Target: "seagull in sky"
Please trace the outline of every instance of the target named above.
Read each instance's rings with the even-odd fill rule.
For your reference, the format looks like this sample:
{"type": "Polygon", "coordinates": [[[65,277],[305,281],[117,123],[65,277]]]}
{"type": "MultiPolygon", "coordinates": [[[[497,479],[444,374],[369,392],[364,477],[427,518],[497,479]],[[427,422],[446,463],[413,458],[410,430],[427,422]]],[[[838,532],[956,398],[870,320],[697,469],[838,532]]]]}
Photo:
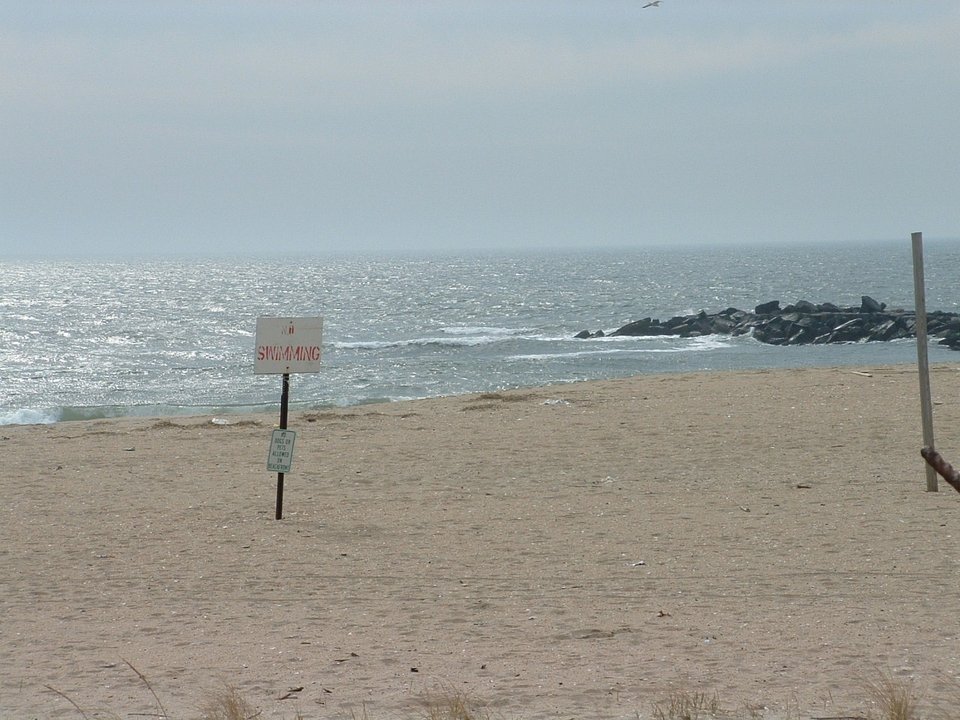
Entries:
{"type": "Polygon", "coordinates": [[[661,3],[661,0],[652,0],[644,5],[643,4],[643,9],[645,9],[651,7],[659,7],[661,3]]]}

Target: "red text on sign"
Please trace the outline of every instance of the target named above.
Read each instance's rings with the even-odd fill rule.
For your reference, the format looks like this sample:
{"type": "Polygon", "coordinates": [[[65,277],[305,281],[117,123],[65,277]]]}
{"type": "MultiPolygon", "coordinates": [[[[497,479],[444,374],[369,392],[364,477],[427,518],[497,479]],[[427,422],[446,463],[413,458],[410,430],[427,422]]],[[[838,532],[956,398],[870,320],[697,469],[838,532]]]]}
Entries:
{"type": "Polygon", "coordinates": [[[257,360],[293,362],[319,361],[321,357],[321,349],[318,345],[308,346],[276,345],[259,345],[257,348],[257,360]]]}

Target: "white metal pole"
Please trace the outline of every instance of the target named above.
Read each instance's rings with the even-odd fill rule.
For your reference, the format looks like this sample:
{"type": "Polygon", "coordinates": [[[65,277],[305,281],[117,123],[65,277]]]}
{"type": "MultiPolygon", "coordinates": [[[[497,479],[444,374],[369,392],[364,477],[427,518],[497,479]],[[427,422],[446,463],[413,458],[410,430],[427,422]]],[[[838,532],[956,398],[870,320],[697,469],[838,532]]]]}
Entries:
{"type": "MultiPolygon", "coordinates": [[[[918,368],[922,423],[923,441],[925,447],[935,450],[931,394],[929,377],[927,323],[925,300],[925,289],[922,242],[922,232],[916,232],[911,235],[912,244],[916,317],[915,325],[918,357],[918,368]]],[[[936,471],[925,461],[926,477],[926,491],[931,492],[938,492],[938,480],[936,471]]]]}

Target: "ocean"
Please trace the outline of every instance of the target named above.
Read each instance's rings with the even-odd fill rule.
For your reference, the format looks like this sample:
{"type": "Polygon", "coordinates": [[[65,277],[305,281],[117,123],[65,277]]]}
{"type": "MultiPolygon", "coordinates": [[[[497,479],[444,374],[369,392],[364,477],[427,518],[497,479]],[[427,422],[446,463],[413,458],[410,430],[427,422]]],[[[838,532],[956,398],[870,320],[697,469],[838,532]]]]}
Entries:
{"type": "MultiPolygon", "coordinates": [[[[323,316],[322,371],[291,376],[290,403],[296,409],[344,406],[654,373],[817,366],[862,366],[917,362],[914,341],[775,348],[746,337],[574,339],[579,330],[611,330],[639,317],[661,318],[733,307],[751,310],[759,303],[776,299],[785,304],[801,300],[859,306],[863,294],[896,308],[914,308],[911,241],[905,241],[796,246],[678,247],[433,255],[126,260],[1,260],[0,301],[0,424],[48,423],[123,416],[227,415],[242,412],[277,411],[281,376],[253,374],[255,322],[261,316],[323,316]]],[[[960,296],[954,272],[960,265],[960,242],[925,242],[926,308],[957,312],[960,296]]],[[[960,355],[931,343],[930,362],[960,362],[960,355]]]]}

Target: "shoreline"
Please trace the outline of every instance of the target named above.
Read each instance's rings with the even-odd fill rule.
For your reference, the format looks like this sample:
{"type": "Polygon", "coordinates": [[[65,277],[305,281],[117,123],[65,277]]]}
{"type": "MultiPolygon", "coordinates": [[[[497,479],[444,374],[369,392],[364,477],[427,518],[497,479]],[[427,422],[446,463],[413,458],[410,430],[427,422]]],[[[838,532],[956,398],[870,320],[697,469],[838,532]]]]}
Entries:
{"type": "MultiPolygon", "coordinates": [[[[862,710],[863,680],[879,672],[916,683],[924,707],[953,707],[960,696],[956,579],[960,564],[959,497],[943,482],[939,493],[925,493],[916,367],[896,365],[657,374],[469,395],[291,412],[289,427],[298,432],[293,469],[285,478],[284,521],[273,520],[276,475],[264,470],[273,413],[233,416],[221,426],[205,415],[77,421],[0,428],[3,453],[0,610],[8,640],[0,650],[0,709],[13,716],[76,717],[76,710],[44,685],[63,691],[83,708],[127,713],[156,711],[153,699],[123,663],[128,660],[149,679],[173,717],[192,717],[208,695],[231,683],[268,718],[291,717],[298,706],[306,717],[396,717],[418,713],[425,697],[442,689],[461,691],[509,717],[651,717],[652,704],[679,690],[716,694],[726,707],[765,709],[764,717],[804,712],[838,715],[862,710]]],[[[938,444],[949,461],[960,452],[950,433],[960,420],[960,371],[950,364],[931,367],[938,444]]]]}
{"type": "MultiPolygon", "coordinates": [[[[53,426],[64,423],[164,419],[185,421],[193,418],[220,417],[234,419],[248,417],[256,418],[279,412],[280,391],[278,386],[275,400],[255,404],[187,406],[163,405],[152,403],[128,405],[26,407],[8,411],[0,417],[24,417],[32,419],[22,422],[0,422],[0,428],[53,426]]],[[[310,400],[298,400],[295,396],[290,399],[290,414],[326,413],[375,406],[448,399],[491,393],[523,392],[552,387],[561,387],[572,384],[626,381],[634,378],[769,372],[787,372],[795,370],[820,369],[850,370],[860,367],[916,368],[916,360],[897,362],[868,362],[852,361],[840,364],[824,365],[819,364],[788,366],[778,365],[705,369],[680,369],[587,379],[557,380],[541,384],[483,389],[420,397],[372,398],[348,404],[317,404],[310,400]]],[[[951,367],[952,363],[942,360],[935,360],[933,366],[951,367]]]]}

